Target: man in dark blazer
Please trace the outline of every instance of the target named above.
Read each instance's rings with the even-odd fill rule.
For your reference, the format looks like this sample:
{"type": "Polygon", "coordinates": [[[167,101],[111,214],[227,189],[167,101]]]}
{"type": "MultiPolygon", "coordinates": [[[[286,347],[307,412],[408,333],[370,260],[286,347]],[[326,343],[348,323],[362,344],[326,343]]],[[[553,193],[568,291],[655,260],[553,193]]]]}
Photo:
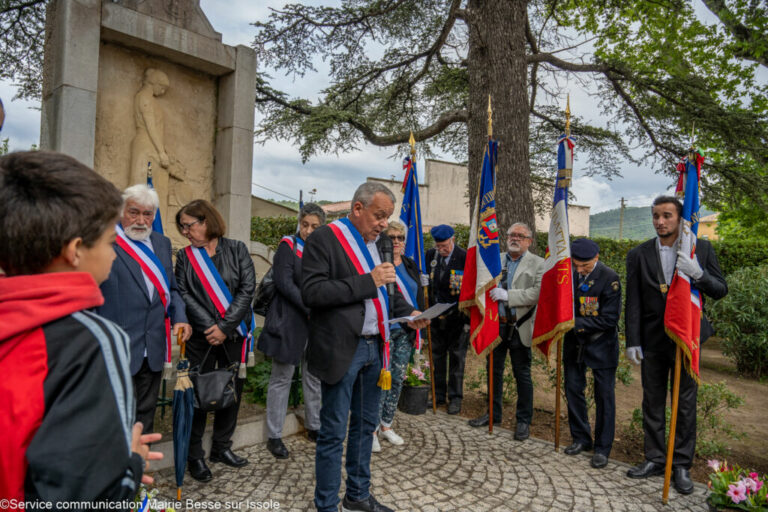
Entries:
{"type": "Polygon", "coordinates": [[[563,361],[569,424],[573,443],[564,450],[567,455],[574,455],[593,448],[593,443],[585,397],[587,366],[592,370],[596,411],[594,442],[594,452],[591,462],[592,468],[606,467],[614,438],[615,428],[615,379],[619,353],[618,324],[621,312],[621,285],[617,273],[599,261],[599,245],[591,240],[582,237],[571,244],[571,253],[574,269],[575,327],[564,335],[563,361]]]}
{"type": "MultiPolygon", "coordinates": [[[[309,370],[321,380],[322,391],[321,426],[317,439],[315,504],[319,512],[338,511],[338,493],[341,482],[341,458],[349,420],[346,462],[347,478],[343,509],[349,511],[367,511],[384,512],[392,510],[377,502],[370,493],[370,463],[373,435],[378,423],[380,389],[377,385],[382,367],[381,357],[383,342],[378,326],[380,320],[374,303],[378,288],[396,281],[395,267],[390,263],[382,263],[382,257],[376,246],[376,240],[384,231],[393,212],[395,199],[391,191],[379,183],[367,182],[357,188],[351,203],[351,211],[348,217],[317,229],[306,241],[302,263],[303,278],[302,297],[310,312],[307,360],[309,370]],[[371,272],[360,274],[337,235],[349,234],[352,239],[345,239],[345,244],[373,263],[371,272]]],[[[396,288],[390,300],[392,318],[417,314],[396,288]]],[[[424,328],[429,321],[408,322],[410,328],[424,328]]]]}
{"type": "MultiPolygon", "coordinates": [[[[449,402],[447,408],[448,414],[456,414],[460,412],[463,395],[464,368],[469,336],[468,332],[467,317],[459,311],[458,306],[454,306],[432,323],[431,329],[436,401],[438,405],[446,403],[446,395],[449,402]]],[[[432,228],[430,232],[435,242],[435,248],[427,250],[425,262],[430,270],[430,304],[441,303],[458,303],[466,256],[466,251],[455,244],[453,228],[447,225],[440,225],[432,228]]]]}
{"type": "MultiPolygon", "coordinates": [[[[116,323],[126,331],[130,338],[130,370],[133,377],[136,400],[136,419],[144,424],[144,433],[153,432],[154,416],[166,355],[165,311],[159,293],[139,264],[121,247],[115,242],[114,247],[116,255],[109,277],[100,287],[105,300],[104,305],[96,309],[97,313],[116,323]]],[[[169,279],[171,299],[168,310],[174,334],[181,327],[185,341],[193,332],[187,321],[184,303],[177,289],[171,259],[171,243],[167,237],[152,231],[152,223],[158,207],[158,194],[146,185],[134,185],[125,190],[123,196],[124,204],[120,222],[126,236],[136,244],[143,244],[150,248],[161,262],[166,275],[169,279]]]]}
{"type": "MultiPolygon", "coordinates": [[[[711,244],[702,238],[697,241],[694,259],[679,250],[677,242],[682,216],[682,205],[676,197],[661,196],[655,199],[652,207],[653,223],[658,236],[631,250],[627,257],[626,327],[627,357],[636,364],[642,364],[643,406],[643,424],[645,436],[645,463],[629,470],[627,474],[630,478],[642,478],[663,474],[666,458],[665,427],[665,408],[671,372],[674,366],[676,345],[665,333],[664,322],[667,290],[677,269],[690,277],[692,285],[705,295],[717,300],[727,295],[727,287],[711,244]]],[[[696,439],[696,416],[697,382],[683,370],[680,378],[679,401],[673,463],[673,476],[678,493],[689,494],[694,490],[689,471],[693,461],[696,439]]],[[[702,345],[712,333],[712,328],[703,314],[701,320],[700,341],[702,345]]]]}

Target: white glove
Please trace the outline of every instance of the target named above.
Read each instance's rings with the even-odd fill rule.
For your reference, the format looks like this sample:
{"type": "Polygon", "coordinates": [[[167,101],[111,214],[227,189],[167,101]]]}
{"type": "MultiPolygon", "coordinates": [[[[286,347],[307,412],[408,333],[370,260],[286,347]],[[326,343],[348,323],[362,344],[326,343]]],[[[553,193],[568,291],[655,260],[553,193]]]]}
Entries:
{"type": "Polygon", "coordinates": [[[639,346],[634,346],[626,348],[626,357],[632,362],[636,365],[640,365],[644,357],[643,356],[642,348],[639,346]]]}
{"type": "Polygon", "coordinates": [[[490,298],[496,302],[506,302],[508,299],[508,291],[502,288],[497,287],[490,290],[490,298]]]}
{"type": "Polygon", "coordinates": [[[429,275],[425,274],[420,274],[420,283],[422,287],[429,286],[430,282],[429,275]]]}
{"type": "Polygon", "coordinates": [[[694,280],[700,279],[703,275],[703,271],[695,254],[693,258],[690,258],[682,249],[677,252],[677,269],[690,277],[694,280]]]}

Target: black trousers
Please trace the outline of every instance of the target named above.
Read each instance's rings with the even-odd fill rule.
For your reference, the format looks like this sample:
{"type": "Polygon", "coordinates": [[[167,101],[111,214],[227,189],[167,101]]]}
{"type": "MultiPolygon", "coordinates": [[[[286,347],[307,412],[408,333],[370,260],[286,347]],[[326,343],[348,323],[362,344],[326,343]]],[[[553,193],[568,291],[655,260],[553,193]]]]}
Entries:
{"type": "Polygon", "coordinates": [[[585,397],[586,379],[586,365],[570,359],[564,359],[565,383],[565,388],[568,410],[568,416],[571,435],[574,442],[594,446],[595,453],[599,453],[608,457],[611,451],[615,433],[615,383],[616,367],[610,368],[592,369],[594,380],[594,395],[596,412],[594,444],[592,437],[585,397]]]}
{"type": "MultiPolygon", "coordinates": [[[[227,340],[221,345],[211,347],[205,340],[191,339],[187,344],[187,354],[191,368],[199,366],[210,346],[211,350],[200,369],[203,373],[213,370],[218,367],[226,367],[232,362],[239,362],[241,357],[242,341],[235,342],[231,340],[227,340]]],[[[230,448],[232,444],[231,439],[236,426],[244,381],[244,379],[235,378],[237,401],[230,407],[213,411],[214,419],[211,451],[217,453],[230,448]]],[[[205,453],[202,444],[202,439],[205,429],[208,413],[195,408],[190,438],[189,459],[204,459],[205,453]]]]}
{"type": "Polygon", "coordinates": [[[145,357],[139,370],[132,378],[134,389],[134,395],[136,399],[136,421],[141,421],[143,424],[143,434],[154,432],[154,421],[155,413],[162,377],[162,371],[154,372],[149,368],[147,357],[145,357]]]}
{"type": "Polygon", "coordinates": [[[463,399],[463,384],[465,360],[468,343],[468,337],[463,330],[464,326],[463,319],[455,313],[446,319],[438,319],[432,323],[431,331],[433,364],[434,364],[435,388],[436,401],[445,402],[447,394],[448,400],[463,399]]]}
{"type": "MultiPolygon", "coordinates": [[[[516,422],[530,424],[533,416],[533,385],[531,375],[531,363],[532,359],[531,348],[525,346],[521,343],[518,331],[515,329],[513,333],[497,345],[493,351],[493,417],[494,423],[500,423],[502,419],[503,376],[507,354],[509,355],[511,361],[517,389],[516,422]]],[[[489,363],[488,358],[485,366],[490,376],[489,363]]]]}
{"type": "MultiPolygon", "coordinates": [[[[666,424],[665,409],[667,402],[667,394],[674,377],[675,345],[671,342],[667,350],[658,352],[644,354],[641,368],[643,392],[643,423],[645,438],[645,459],[658,464],[666,464],[666,441],[665,434],[666,424]]],[[[690,469],[693,462],[696,440],[696,406],[698,385],[682,366],[681,368],[677,423],[673,456],[673,466],[690,469]]]]}

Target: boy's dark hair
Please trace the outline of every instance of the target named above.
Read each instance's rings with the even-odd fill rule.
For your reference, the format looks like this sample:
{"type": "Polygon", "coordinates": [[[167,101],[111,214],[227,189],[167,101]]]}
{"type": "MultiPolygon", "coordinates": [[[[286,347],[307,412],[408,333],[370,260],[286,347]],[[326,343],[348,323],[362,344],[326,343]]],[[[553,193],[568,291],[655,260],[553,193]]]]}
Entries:
{"type": "Polygon", "coordinates": [[[678,216],[679,217],[682,215],[683,205],[677,197],[671,196],[662,195],[655,198],[652,205],[652,209],[657,206],[663,204],[674,204],[676,208],[678,216]]]}
{"type": "Polygon", "coordinates": [[[206,236],[210,239],[222,237],[226,232],[226,224],[222,216],[210,202],[202,199],[192,201],[181,208],[176,215],[176,223],[178,231],[183,234],[181,223],[181,216],[186,215],[206,222],[206,236]]]}
{"type": "Polygon", "coordinates": [[[41,151],[13,152],[0,158],[0,262],[0,266],[8,276],[39,273],[60,254],[65,245],[80,236],[86,247],[92,247],[119,215],[122,204],[121,193],[114,185],[85,165],[65,154],[41,151]]]}

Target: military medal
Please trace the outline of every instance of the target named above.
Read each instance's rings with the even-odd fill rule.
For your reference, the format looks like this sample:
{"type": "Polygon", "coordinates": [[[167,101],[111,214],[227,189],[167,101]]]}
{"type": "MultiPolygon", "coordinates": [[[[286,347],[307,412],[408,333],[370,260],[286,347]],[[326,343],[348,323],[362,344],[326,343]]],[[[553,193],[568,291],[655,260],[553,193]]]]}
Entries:
{"type": "Polygon", "coordinates": [[[660,289],[662,294],[666,294],[668,291],[668,286],[666,283],[662,283],[661,285],[660,283],[660,289]]]}

